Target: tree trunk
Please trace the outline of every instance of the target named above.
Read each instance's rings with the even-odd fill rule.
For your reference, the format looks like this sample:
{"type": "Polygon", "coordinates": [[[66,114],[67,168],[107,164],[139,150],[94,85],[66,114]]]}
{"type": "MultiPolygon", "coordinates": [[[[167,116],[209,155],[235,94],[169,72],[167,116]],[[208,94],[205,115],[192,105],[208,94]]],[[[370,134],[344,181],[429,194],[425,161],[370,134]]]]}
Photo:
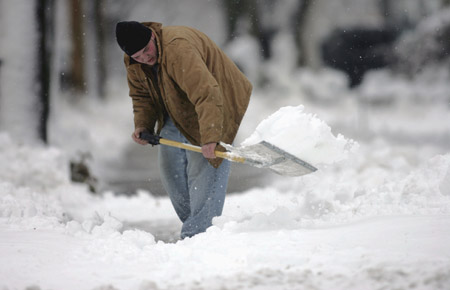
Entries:
{"type": "Polygon", "coordinates": [[[38,128],[38,132],[40,139],[46,143],[48,142],[47,123],[49,115],[50,91],[50,72],[51,60],[50,53],[52,41],[51,36],[54,34],[49,30],[53,28],[53,22],[54,0],[38,0],[36,8],[37,15],[38,37],[37,78],[37,82],[39,86],[39,90],[38,94],[40,109],[40,116],[38,120],[39,123],[38,128]]]}
{"type": "Polygon", "coordinates": [[[238,19],[242,13],[243,12],[241,8],[240,1],[238,0],[224,0],[224,4],[226,13],[226,18],[225,16],[227,27],[227,40],[230,41],[235,37],[236,27],[238,19]]]}
{"type": "Polygon", "coordinates": [[[86,88],[84,68],[84,48],[83,25],[83,13],[82,0],[70,0],[71,23],[72,37],[72,48],[70,80],[71,85],[73,89],[76,93],[85,93],[86,88]]]}
{"type": "Polygon", "coordinates": [[[296,23],[294,23],[294,32],[295,38],[297,45],[298,50],[297,63],[298,66],[305,66],[307,63],[307,58],[306,53],[307,49],[305,32],[307,16],[313,1],[309,0],[300,0],[300,1],[296,15],[296,23]]]}
{"type": "Polygon", "coordinates": [[[103,13],[103,8],[104,0],[94,0],[94,15],[95,19],[96,49],[96,60],[97,70],[96,68],[97,76],[97,92],[100,98],[105,98],[105,85],[107,70],[106,72],[105,49],[105,21],[103,13]]]}
{"type": "Polygon", "coordinates": [[[262,55],[265,59],[269,59],[271,56],[270,44],[272,35],[272,32],[264,29],[261,22],[260,8],[257,0],[224,0],[227,23],[227,40],[231,41],[236,35],[238,20],[245,17],[249,25],[249,32],[252,36],[256,37],[260,45],[262,55]]]}

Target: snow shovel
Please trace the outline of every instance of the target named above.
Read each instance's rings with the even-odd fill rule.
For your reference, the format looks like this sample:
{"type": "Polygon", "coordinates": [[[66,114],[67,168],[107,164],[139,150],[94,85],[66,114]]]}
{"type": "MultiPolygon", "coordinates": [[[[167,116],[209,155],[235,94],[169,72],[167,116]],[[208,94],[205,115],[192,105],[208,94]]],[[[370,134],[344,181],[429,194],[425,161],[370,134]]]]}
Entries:
{"type": "MultiPolygon", "coordinates": [[[[228,152],[215,151],[216,156],[222,158],[235,162],[241,163],[260,168],[267,168],[280,175],[287,176],[300,176],[314,172],[318,169],[308,163],[265,141],[260,141],[262,142],[253,145],[238,147],[234,147],[228,144],[221,142],[221,144],[228,152]]],[[[193,145],[165,139],[147,132],[141,132],[140,138],[147,141],[152,144],[161,144],[201,153],[201,147],[193,145]]]]}

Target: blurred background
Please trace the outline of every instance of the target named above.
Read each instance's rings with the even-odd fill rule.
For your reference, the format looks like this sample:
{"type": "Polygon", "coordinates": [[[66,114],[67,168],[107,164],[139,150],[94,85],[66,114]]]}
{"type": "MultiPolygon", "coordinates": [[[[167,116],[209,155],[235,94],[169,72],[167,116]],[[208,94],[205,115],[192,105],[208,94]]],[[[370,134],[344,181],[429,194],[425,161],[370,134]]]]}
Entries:
{"type": "MultiPolygon", "coordinates": [[[[253,83],[255,88],[250,108],[237,140],[237,144],[249,134],[263,118],[283,105],[307,104],[309,109],[330,124],[333,129],[360,142],[370,141],[381,136],[394,142],[422,145],[431,143],[447,151],[450,143],[448,116],[450,104],[450,0],[186,0],[182,1],[132,0],[0,0],[0,131],[23,143],[63,148],[69,156],[72,180],[88,184],[93,192],[112,190],[119,193],[133,194],[140,187],[158,195],[163,194],[156,166],[156,150],[132,144],[130,136],[133,129],[131,103],[129,98],[122,52],[115,42],[115,24],[119,21],[128,20],[160,22],[164,25],[183,25],[195,27],[210,36],[237,64],[253,83]]],[[[230,192],[237,192],[262,184],[272,176],[257,170],[238,166],[233,171],[230,192]]]]}

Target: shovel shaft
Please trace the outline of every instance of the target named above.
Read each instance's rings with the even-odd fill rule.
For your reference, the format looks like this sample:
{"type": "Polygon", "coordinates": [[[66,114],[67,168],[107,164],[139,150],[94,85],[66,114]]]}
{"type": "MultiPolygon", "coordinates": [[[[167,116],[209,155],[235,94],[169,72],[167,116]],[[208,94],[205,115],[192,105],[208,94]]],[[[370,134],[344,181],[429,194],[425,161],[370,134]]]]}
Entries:
{"type": "MultiPolygon", "coordinates": [[[[179,142],[162,138],[159,140],[160,144],[161,144],[173,147],[175,147],[183,149],[200,153],[202,153],[202,151],[201,147],[189,144],[179,142]]],[[[232,161],[240,163],[244,163],[245,162],[245,158],[231,154],[227,152],[217,151],[216,149],[215,154],[216,156],[222,158],[232,161]]]]}
{"type": "MultiPolygon", "coordinates": [[[[259,168],[267,168],[281,175],[288,176],[299,176],[311,173],[317,170],[317,168],[279,148],[265,141],[262,141],[257,144],[236,148],[230,145],[222,144],[229,152],[215,151],[217,157],[240,163],[244,163],[259,168]]],[[[202,148],[198,146],[166,139],[160,137],[144,131],[139,134],[139,138],[146,140],[153,145],[163,144],[164,145],[183,149],[200,153],[202,153],[202,148]]]]}

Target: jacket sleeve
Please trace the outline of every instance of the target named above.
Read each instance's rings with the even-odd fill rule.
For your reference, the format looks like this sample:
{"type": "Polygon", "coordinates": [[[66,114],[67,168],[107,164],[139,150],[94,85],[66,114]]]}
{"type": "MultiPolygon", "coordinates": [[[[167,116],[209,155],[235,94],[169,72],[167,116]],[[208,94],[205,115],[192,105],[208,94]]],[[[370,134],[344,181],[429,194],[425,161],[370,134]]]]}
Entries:
{"type": "Polygon", "coordinates": [[[195,110],[198,116],[198,120],[201,139],[201,145],[214,142],[218,143],[222,139],[223,121],[223,96],[220,88],[216,80],[209,70],[200,52],[187,41],[182,39],[177,39],[172,41],[167,48],[165,53],[171,53],[175,61],[167,66],[168,73],[182,90],[185,92],[190,102],[195,106],[195,110]]]}
{"type": "Polygon", "coordinates": [[[154,132],[155,125],[157,120],[155,109],[155,105],[152,100],[150,96],[148,91],[142,83],[137,76],[135,71],[131,68],[127,68],[127,78],[129,89],[129,95],[132,100],[134,119],[135,128],[142,127],[147,128],[150,132],[154,132]]]}

